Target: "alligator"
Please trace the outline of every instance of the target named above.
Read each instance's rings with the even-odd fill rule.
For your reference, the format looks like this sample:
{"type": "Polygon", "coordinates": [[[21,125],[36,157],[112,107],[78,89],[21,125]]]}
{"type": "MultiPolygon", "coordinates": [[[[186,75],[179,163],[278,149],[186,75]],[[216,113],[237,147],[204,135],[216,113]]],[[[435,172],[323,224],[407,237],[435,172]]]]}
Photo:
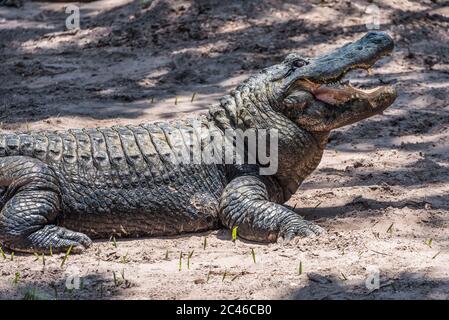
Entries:
{"type": "Polygon", "coordinates": [[[106,128],[93,128],[0,134],[0,241],[4,247],[17,251],[38,253],[63,252],[71,248],[72,252],[82,252],[91,245],[93,239],[107,239],[112,237],[168,236],[224,228],[237,230],[238,237],[251,241],[270,243],[320,235],[324,229],[283,205],[297,191],[303,180],[313,172],[320,162],[331,130],[342,127],[381,113],[394,102],[397,94],[393,86],[385,85],[369,89],[358,88],[342,80],[351,69],[369,70],[378,59],[392,52],[393,39],[384,32],[369,32],[357,41],[351,42],[331,52],[315,57],[307,58],[292,52],[282,61],[250,77],[209,108],[209,113],[194,118],[106,128]],[[184,154],[196,154],[200,151],[213,150],[218,154],[228,130],[251,130],[270,132],[275,129],[277,139],[276,170],[269,174],[262,174],[263,162],[258,158],[251,164],[246,150],[244,161],[236,162],[175,161],[184,154]]]}

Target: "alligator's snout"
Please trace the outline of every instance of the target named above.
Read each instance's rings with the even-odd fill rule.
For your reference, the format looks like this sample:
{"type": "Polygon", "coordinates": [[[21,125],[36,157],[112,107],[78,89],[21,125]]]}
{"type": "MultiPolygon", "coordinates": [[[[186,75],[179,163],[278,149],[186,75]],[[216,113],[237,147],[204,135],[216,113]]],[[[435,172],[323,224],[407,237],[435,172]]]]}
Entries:
{"type": "Polygon", "coordinates": [[[358,68],[369,70],[377,60],[391,53],[394,47],[393,39],[387,34],[383,32],[370,32],[357,41],[345,45],[331,53],[318,57],[311,62],[309,71],[307,71],[309,80],[321,83],[335,82],[340,80],[349,71],[358,68]]]}

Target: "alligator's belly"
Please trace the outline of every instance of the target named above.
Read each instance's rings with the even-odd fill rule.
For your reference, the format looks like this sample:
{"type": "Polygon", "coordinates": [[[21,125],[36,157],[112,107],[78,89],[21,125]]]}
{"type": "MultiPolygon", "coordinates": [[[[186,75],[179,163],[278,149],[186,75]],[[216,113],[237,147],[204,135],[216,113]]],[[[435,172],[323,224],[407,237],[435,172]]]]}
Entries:
{"type": "Polygon", "coordinates": [[[57,219],[57,224],[78,232],[82,232],[94,238],[106,238],[114,235],[120,237],[158,236],[179,234],[185,232],[193,232],[212,229],[218,227],[218,206],[219,200],[213,194],[202,192],[194,192],[180,196],[177,192],[172,191],[151,199],[151,195],[144,195],[144,190],[138,190],[142,193],[141,202],[134,202],[131,195],[129,197],[130,201],[125,204],[119,192],[107,198],[113,202],[106,210],[102,203],[106,206],[108,201],[100,197],[97,198],[98,206],[92,206],[85,210],[71,210],[66,206],[57,219]]]}
{"type": "Polygon", "coordinates": [[[135,180],[128,183],[123,183],[119,186],[102,182],[97,180],[89,181],[85,179],[61,183],[61,190],[62,212],[58,215],[57,224],[78,232],[82,232],[93,238],[107,238],[113,235],[127,237],[175,235],[185,232],[192,232],[216,228],[218,224],[218,209],[219,201],[224,185],[223,177],[216,173],[212,175],[205,172],[194,177],[183,177],[177,174],[177,178],[155,184],[135,180]]]}

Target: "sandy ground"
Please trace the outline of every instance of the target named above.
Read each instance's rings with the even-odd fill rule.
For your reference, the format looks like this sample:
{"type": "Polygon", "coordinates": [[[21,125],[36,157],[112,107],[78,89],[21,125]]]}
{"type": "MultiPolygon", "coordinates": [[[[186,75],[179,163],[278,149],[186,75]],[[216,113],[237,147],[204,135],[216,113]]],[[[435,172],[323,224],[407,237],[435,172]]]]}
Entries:
{"type": "MultiPolygon", "coordinates": [[[[85,254],[69,256],[62,267],[63,255],[40,257],[7,253],[4,260],[0,254],[0,298],[87,299],[366,299],[449,299],[449,35],[449,1],[397,1],[372,1],[379,7],[380,29],[390,33],[397,43],[394,54],[377,65],[371,78],[356,72],[350,75],[354,80],[365,84],[390,83],[398,87],[399,99],[382,115],[334,132],[321,164],[287,205],[326,228],[329,233],[318,239],[306,239],[290,245],[262,245],[241,241],[231,242],[229,231],[222,230],[173,238],[106,241],[97,241],[85,254]],[[81,289],[65,290],[67,276],[81,276],[81,289]],[[365,279],[376,274],[376,267],[380,275],[380,288],[366,288],[365,279]]],[[[65,3],[26,2],[23,8],[0,8],[0,118],[2,131],[23,131],[46,128],[90,127],[178,117],[205,111],[210,104],[254,71],[279,61],[289,52],[296,51],[306,55],[315,55],[357,38],[367,32],[367,1],[156,1],[102,0],[81,4],[81,31],[65,31],[65,3]]]]}

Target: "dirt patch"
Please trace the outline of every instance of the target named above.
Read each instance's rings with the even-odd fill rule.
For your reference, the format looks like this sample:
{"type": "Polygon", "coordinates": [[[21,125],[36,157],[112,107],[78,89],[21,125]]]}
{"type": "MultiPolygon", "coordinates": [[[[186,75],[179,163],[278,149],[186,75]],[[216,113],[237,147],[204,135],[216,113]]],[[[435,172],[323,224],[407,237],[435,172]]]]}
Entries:
{"type": "MultiPolygon", "coordinates": [[[[226,1],[121,1],[104,0],[81,4],[81,31],[65,30],[65,3],[25,2],[22,8],[0,7],[0,120],[3,131],[24,131],[37,129],[104,126],[121,123],[137,123],[157,119],[168,119],[203,112],[222,95],[259,68],[275,63],[292,51],[307,55],[315,55],[357,38],[366,32],[367,6],[373,3],[379,8],[380,29],[389,32],[396,41],[395,54],[376,65],[374,78],[397,87],[399,96],[395,104],[382,115],[334,132],[321,164],[288,204],[301,214],[325,227],[329,233],[318,239],[307,239],[285,246],[230,241],[230,232],[223,230],[174,238],[98,241],[83,255],[71,255],[61,268],[63,255],[40,257],[6,253],[5,260],[0,254],[0,298],[14,299],[27,297],[69,299],[188,299],[199,298],[238,299],[299,298],[304,299],[449,298],[449,108],[448,104],[449,82],[449,6],[447,1],[226,1]],[[380,289],[371,291],[364,283],[374,268],[380,271],[380,289]],[[67,276],[81,276],[81,290],[64,290],[67,276]]],[[[354,71],[352,78],[366,84],[373,80],[354,71]]]]}

